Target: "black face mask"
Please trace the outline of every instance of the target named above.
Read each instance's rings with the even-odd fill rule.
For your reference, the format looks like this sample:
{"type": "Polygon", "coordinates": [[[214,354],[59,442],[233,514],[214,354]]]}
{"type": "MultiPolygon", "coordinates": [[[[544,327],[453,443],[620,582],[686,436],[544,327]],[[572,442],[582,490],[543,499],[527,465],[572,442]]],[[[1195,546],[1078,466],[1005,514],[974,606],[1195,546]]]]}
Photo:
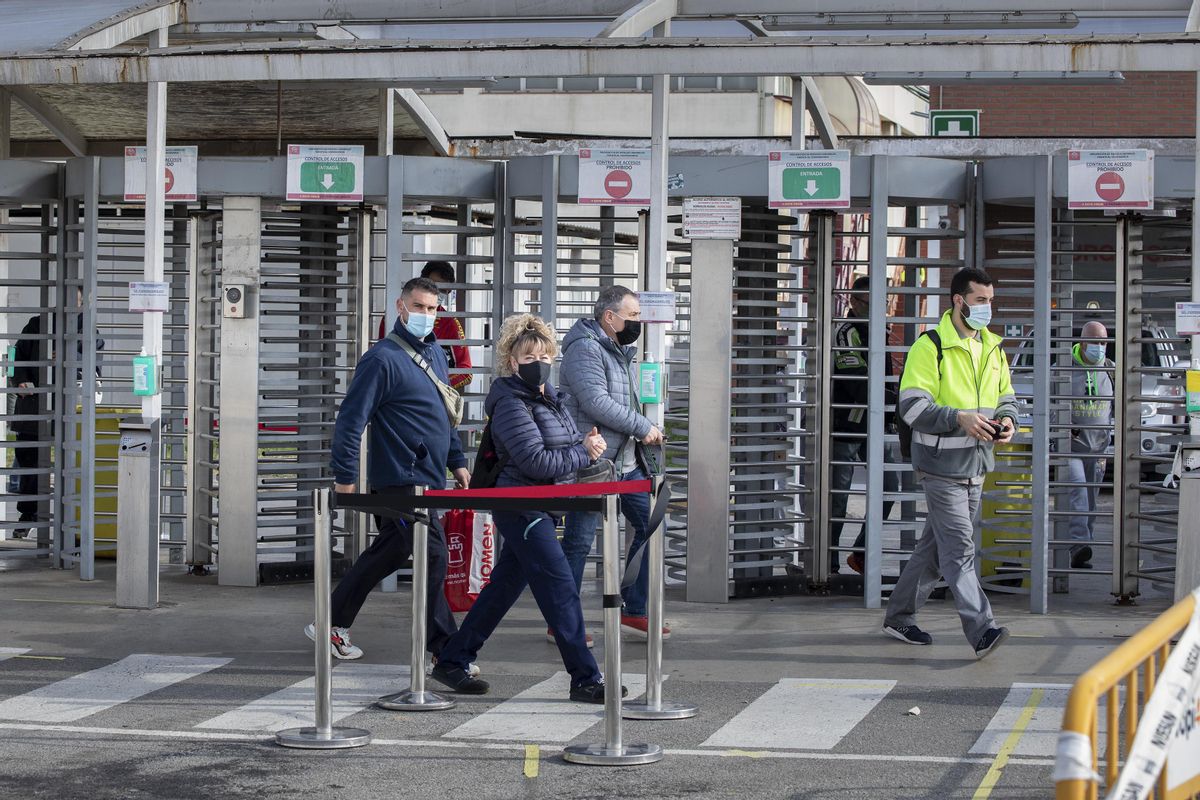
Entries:
{"type": "Polygon", "coordinates": [[[544,384],[550,379],[552,364],[541,361],[534,361],[534,362],[518,364],[517,374],[528,385],[536,389],[544,384]]]}
{"type": "Polygon", "coordinates": [[[640,320],[625,320],[625,327],[620,331],[615,332],[616,341],[622,346],[626,346],[632,344],[639,338],[641,330],[641,324],[640,320]]]}

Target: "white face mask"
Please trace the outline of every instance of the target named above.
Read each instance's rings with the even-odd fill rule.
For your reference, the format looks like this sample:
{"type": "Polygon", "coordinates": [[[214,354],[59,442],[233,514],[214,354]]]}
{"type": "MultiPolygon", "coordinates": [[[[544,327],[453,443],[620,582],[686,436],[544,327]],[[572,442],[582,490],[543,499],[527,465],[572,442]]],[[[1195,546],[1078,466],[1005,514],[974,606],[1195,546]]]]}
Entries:
{"type": "Polygon", "coordinates": [[[992,318],[992,308],[991,303],[985,303],[973,306],[965,304],[965,298],[962,308],[962,315],[965,322],[970,328],[977,331],[985,329],[989,325],[992,318]]]}

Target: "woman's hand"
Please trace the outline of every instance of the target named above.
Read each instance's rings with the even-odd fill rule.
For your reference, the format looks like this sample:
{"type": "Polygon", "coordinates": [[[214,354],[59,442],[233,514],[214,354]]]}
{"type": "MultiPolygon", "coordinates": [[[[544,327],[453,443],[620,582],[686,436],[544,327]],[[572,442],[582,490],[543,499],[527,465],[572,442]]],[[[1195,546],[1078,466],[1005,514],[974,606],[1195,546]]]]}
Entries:
{"type": "Polygon", "coordinates": [[[594,461],[602,456],[607,449],[607,443],[595,426],[585,437],[583,443],[590,459],[594,461]]]}

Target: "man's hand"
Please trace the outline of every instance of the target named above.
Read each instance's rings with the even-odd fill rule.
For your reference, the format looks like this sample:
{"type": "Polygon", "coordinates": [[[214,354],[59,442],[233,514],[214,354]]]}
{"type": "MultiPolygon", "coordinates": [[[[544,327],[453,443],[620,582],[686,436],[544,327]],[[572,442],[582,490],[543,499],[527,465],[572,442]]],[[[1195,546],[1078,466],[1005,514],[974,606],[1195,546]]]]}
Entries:
{"type": "Polygon", "coordinates": [[[457,488],[464,489],[468,489],[470,486],[471,472],[464,467],[461,467],[453,470],[453,473],[457,488]]]}
{"type": "Polygon", "coordinates": [[[590,459],[594,461],[602,456],[607,449],[607,444],[603,437],[599,432],[597,427],[594,427],[585,437],[583,443],[590,459]]]}
{"type": "Polygon", "coordinates": [[[995,443],[1007,443],[1011,442],[1015,434],[1015,426],[1013,422],[1010,418],[1006,417],[999,421],[1003,427],[1002,432],[995,439],[995,443]]]}
{"type": "Polygon", "coordinates": [[[647,435],[641,439],[641,442],[646,445],[661,445],[664,441],[664,436],[661,430],[654,426],[653,425],[647,435]]]}
{"type": "Polygon", "coordinates": [[[334,483],[334,489],[335,493],[342,494],[348,494],[355,493],[356,489],[356,484],[344,484],[334,483]]]}
{"type": "Polygon", "coordinates": [[[967,411],[959,411],[958,416],[959,425],[965,434],[981,441],[993,441],[993,429],[988,418],[979,413],[967,411]]]}

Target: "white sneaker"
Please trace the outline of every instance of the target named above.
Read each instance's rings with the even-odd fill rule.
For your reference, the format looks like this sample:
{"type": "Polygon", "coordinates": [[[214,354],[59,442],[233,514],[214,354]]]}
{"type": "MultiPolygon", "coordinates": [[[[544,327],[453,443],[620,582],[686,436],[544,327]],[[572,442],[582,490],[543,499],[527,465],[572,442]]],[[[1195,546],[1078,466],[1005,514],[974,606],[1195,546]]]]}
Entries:
{"type": "MultiPolygon", "coordinates": [[[[471,662],[466,670],[469,677],[473,678],[477,678],[481,675],[481,671],[477,664],[471,662]]],[[[437,657],[431,657],[430,661],[426,667],[426,675],[428,676],[432,674],[432,670],[437,663],[437,657]]]]}
{"type": "MultiPolygon", "coordinates": [[[[361,658],[364,654],[362,649],[352,644],[350,639],[349,628],[331,627],[331,654],[336,658],[342,660],[353,660],[361,658]]],[[[305,627],[304,632],[309,639],[316,642],[315,624],[310,624],[305,627]]]]}

